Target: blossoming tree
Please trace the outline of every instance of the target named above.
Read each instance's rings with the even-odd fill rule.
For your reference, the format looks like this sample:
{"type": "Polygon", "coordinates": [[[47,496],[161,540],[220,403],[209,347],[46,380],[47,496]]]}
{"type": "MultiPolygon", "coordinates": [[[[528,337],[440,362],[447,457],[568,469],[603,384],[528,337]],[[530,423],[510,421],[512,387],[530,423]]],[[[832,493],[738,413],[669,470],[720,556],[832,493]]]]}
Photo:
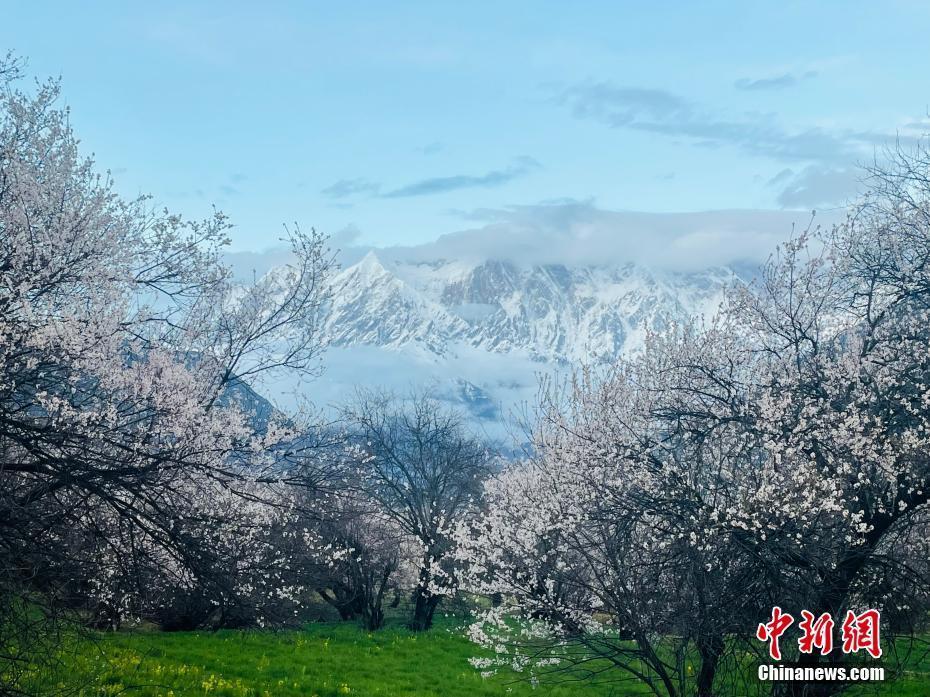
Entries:
{"type": "MultiPolygon", "coordinates": [[[[751,284],[733,287],[718,318],[678,326],[651,338],[640,355],[603,371],[583,370],[567,390],[548,390],[532,460],[506,472],[487,488],[487,515],[458,533],[468,587],[506,600],[473,626],[474,637],[499,652],[485,665],[612,667],[648,684],[656,694],[712,694],[738,650],[756,650],[752,631],[775,604],[840,617],[850,608],[877,607],[894,620],[894,631],[912,632],[926,620],[927,586],[927,505],[930,484],[930,160],[923,148],[914,153],[891,153],[886,165],[870,169],[871,192],[852,208],[846,222],[829,231],[811,230],[785,244],[751,284]]],[[[827,657],[803,653],[798,660],[841,662],[846,658],[836,643],[827,657]]]]}
{"type": "MultiPolygon", "coordinates": [[[[49,82],[30,95],[14,89],[18,65],[8,60],[0,66],[0,288],[0,621],[14,653],[5,662],[16,665],[37,605],[18,600],[29,596],[51,608],[82,603],[114,619],[139,604],[124,572],[144,557],[185,577],[196,572],[198,530],[241,534],[244,507],[228,503],[230,494],[257,506],[276,501],[296,421],[275,416],[259,425],[237,386],[277,371],[314,374],[322,347],[318,323],[328,295],[325,279],[332,262],[321,235],[292,229],[293,261],[284,271],[235,289],[220,256],[229,224],[221,214],[199,223],[153,210],[147,198],[128,201],[115,194],[109,177],[98,173],[92,160],[81,157],[66,110],[57,105],[59,85],[49,82]]],[[[0,674],[16,676],[5,664],[0,674]]]]}

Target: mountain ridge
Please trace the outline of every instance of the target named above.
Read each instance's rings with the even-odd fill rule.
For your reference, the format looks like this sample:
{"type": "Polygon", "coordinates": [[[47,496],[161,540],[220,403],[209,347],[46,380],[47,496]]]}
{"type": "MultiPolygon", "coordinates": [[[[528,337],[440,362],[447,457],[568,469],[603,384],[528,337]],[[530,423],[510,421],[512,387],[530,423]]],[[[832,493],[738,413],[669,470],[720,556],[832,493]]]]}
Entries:
{"type": "Polygon", "coordinates": [[[340,271],[333,280],[334,297],[324,329],[329,343],[339,347],[365,345],[399,349],[417,344],[441,357],[459,342],[494,353],[526,351],[537,361],[564,364],[588,360],[610,360],[638,347],[645,329],[661,330],[669,321],[712,314],[722,299],[724,288],[740,278],[732,268],[717,267],[701,272],[657,272],[632,263],[619,266],[520,265],[491,259],[470,264],[457,261],[412,262],[381,259],[375,251],[369,251],[362,260],[340,271]]]}
{"type": "Polygon", "coordinates": [[[640,349],[648,330],[662,330],[671,322],[715,314],[727,286],[744,278],[731,267],[715,267],[700,271],[653,270],[635,263],[594,265],[526,264],[490,259],[471,261],[441,259],[412,261],[371,250],[356,262],[339,271],[332,280],[333,296],[323,329],[328,345],[323,376],[312,385],[317,401],[337,405],[358,386],[383,388],[402,393],[423,385],[468,414],[476,426],[498,432],[513,421],[512,414],[533,402],[540,377],[565,374],[577,365],[607,362],[640,349]]]}

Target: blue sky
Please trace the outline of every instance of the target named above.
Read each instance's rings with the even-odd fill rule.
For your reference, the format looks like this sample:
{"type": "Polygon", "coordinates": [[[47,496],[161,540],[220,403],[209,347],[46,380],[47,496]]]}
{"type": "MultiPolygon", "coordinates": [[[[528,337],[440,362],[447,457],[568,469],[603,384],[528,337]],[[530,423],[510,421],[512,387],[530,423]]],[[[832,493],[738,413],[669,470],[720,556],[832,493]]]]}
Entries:
{"type": "Polygon", "coordinates": [[[416,244],[475,225],[497,211],[580,203],[601,210],[665,213],[730,209],[824,209],[838,206],[856,192],[856,162],[866,161],[897,136],[906,145],[930,129],[930,54],[926,41],[930,4],[914,2],[642,3],[491,2],[43,3],[4,2],[0,44],[27,58],[30,76],[60,76],[76,132],[127,195],[146,191],[172,210],[197,218],[214,204],[232,216],[234,250],[257,250],[274,246],[284,223],[295,221],[334,234],[340,242],[371,245],[416,244]]]}

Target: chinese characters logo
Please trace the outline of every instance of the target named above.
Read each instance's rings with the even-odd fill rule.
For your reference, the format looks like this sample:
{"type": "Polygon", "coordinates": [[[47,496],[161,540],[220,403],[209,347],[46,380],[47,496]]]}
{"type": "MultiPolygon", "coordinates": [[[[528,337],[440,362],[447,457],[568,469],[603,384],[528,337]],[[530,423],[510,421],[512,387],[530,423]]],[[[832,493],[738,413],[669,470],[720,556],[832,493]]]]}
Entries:
{"type": "MultiPolygon", "coordinates": [[[[841,626],[842,640],[841,650],[846,654],[856,653],[863,650],[876,659],[882,656],[880,644],[880,611],[873,609],[869,609],[859,614],[849,610],[841,626]]],[[[817,616],[807,610],[801,610],[802,620],[797,624],[803,635],[797,640],[800,653],[811,654],[816,649],[824,656],[830,653],[834,646],[834,620],[827,612],[817,616]]],[[[769,654],[773,660],[781,660],[780,638],[795,621],[794,617],[777,606],[772,609],[771,618],[767,623],[759,623],[756,634],[758,640],[769,642],[769,654]]]]}

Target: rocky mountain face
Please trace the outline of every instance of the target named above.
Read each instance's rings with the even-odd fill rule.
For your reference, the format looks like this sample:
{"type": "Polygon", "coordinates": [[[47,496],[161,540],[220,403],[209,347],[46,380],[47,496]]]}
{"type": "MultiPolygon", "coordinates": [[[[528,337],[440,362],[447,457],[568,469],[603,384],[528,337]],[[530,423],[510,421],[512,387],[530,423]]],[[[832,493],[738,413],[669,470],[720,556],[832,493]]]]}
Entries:
{"type": "Polygon", "coordinates": [[[317,387],[325,398],[339,399],[353,384],[401,389],[426,382],[451,401],[465,407],[478,421],[489,422],[503,418],[522,402],[531,401],[539,374],[570,369],[574,365],[608,360],[641,347],[646,329],[660,329],[674,319],[713,314],[721,301],[724,287],[736,279],[734,271],[722,267],[691,273],[654,272],[636,265],[574,267],[554,265],[522,267],[510,262],[488,260],[480,262],[449,261],[411,262],[370,251],[362,260],[342,270],[334,280],[335,293],[325,329],[331,347],[324,361],[327,371],[317,387]]]}
{"type": "Polygon", "coordinates": [[[617,268],[595,267],[538,266],[522,269],[508,262],[488,261],[473,265],[456,262],[412,263],[399,261],[383,262],[371,251],[361,261],[342,271],[334,280],[335,296],[325,331],[333,346],[367,345],[401,350],[414,344],[441,357],[460,343],[491,353],[523,352],[536,361],[562,363],[613,358],[638,346],[645,329],[660,329],[670,320],[712,313],[720,303],[724,286],[734,280],[735,274],[726,268],[686,274],[656,274],[631,264],[617,268]]]}

